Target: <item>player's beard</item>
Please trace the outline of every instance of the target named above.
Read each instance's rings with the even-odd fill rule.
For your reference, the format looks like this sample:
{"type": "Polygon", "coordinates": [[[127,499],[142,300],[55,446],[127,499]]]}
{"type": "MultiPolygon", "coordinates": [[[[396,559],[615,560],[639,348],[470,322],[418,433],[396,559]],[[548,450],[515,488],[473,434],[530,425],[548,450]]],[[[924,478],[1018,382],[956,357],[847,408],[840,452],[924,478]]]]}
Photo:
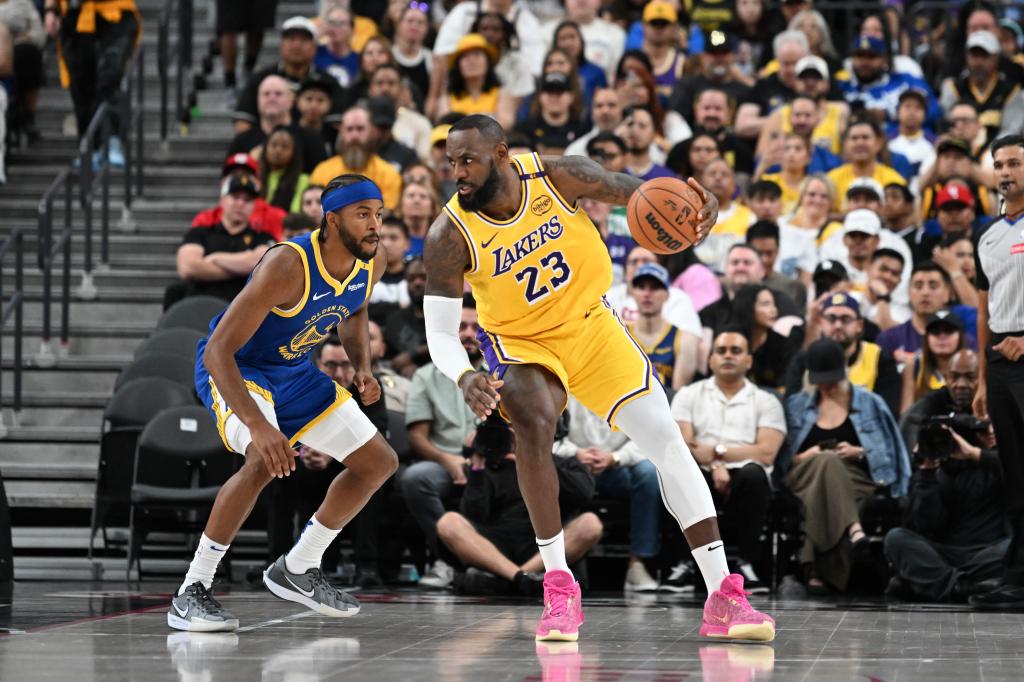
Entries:
{"type": "Polygon", "coordinates": [[[373,258],[376,254],[379,245],[379,241],[371,247],[361,241],[356,240],[343,226],[339,226],[338,233],[340,240],[347,250],[360,260],[367,261],[373,258]]]}
{"type": "Polygon", "coordinates": [[[462,209],[468,211],[480,211],[495,198],[500,188],[501,179],[496,166],[492,161],[490,170],[483,184],[478,187],[469,195],[457,194],[459,204],[462,209]]]}

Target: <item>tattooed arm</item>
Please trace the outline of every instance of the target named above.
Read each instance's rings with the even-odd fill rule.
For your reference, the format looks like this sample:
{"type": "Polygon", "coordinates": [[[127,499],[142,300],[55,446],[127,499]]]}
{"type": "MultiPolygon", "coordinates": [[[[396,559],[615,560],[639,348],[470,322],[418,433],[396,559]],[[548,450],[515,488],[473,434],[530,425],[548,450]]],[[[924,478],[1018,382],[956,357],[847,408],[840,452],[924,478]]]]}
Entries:
{"type": "MultiPolygon", "coordinates": [[[[574,202],[581,198],[589,198],[615,205],[626,205],[630,198],[643,183],[641,179],[626,174],[607,171],[599,164],[588,157],[580,156],[563,156],[559,157],[542,157],[542,163],[560,194],[568,201],[574,202]]],[[[685,182],[705,200],[699,214],[700,223],[697,228],[699,244],[709,233],[718,219],[718,203],[717,198],[692,177],[685,182]]]]}
{"type": "Polygon", "coordinates": [[[424,244],[424,262],[427,272],[426,295],[442,296],[452,298],[461,298],[464,290],[464,273],[470,267],[471,257],[466,241],[446,214],[442,212],[429,229],[424,244]]]}

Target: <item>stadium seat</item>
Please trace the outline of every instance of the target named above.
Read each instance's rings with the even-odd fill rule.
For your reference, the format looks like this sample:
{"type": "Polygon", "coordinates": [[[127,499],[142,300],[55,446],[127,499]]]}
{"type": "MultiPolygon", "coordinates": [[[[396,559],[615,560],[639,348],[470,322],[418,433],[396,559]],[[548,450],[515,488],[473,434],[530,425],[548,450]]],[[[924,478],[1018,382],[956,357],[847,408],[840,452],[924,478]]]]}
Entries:
{"type": "Polygon", "coordinates": [[[212,318],[224,310],[228,304],[224,299],[207,296],[194,296],[183,299],[171,306],[159,320],[157,329],[162,331],[168,329],[182,327],[193,329],[205,333],[209,330],[209,325],[212,318]]]}
{"type": "Polygon", "coordinates": [[[193,536],[190,546],[194,546],[194,537],[201,532],[220,487],[236,470],[240,458],[227,451],[219,435],[215,421],[205,408],[198,406],[184,406],[165,409],[148,422],[141,435],[136,449],[134,482],[131,488],[130,535],[127,568],[129,576],[133,564],[138,566],[140,580],[142,576],[141,560],[142,546],[149,531],[187,532],[193,536]]]}
{"type": "Polygon", "coordinates": [[[114,385],[115,391],[119,390],[124,384],[134,379],[148,377],[161,377],[194,389],[194,383],[195,363],[194,359],[178,354],[152,352],[142,356],[125,368],[117,378],[114,385]]]}
{"type": "Polygon", "coordinates": [[[184,327],[174,327],[156,333],[141,344],[136,351],[134,357],[138,359],[145,355],[156,353],[162,353],[180,355],[194,360],[197,343],[206,335],[202,332],[184,327]]]}
{"type": "Polygon", "coordinates": [[[96,488],[96,497],[92,515],[89,549],[89,558],[93,556],[96,531],[102,530],[105,548],[112,543],[107,534],[108,526],[126,527],[129,521],[131,489],[136,445],[143,428],[150,419],[166,407],[195,404],[194,391],[170,379],[159,377],[146,377],[128,381],[112,397],[104,410],[96,488]]]}

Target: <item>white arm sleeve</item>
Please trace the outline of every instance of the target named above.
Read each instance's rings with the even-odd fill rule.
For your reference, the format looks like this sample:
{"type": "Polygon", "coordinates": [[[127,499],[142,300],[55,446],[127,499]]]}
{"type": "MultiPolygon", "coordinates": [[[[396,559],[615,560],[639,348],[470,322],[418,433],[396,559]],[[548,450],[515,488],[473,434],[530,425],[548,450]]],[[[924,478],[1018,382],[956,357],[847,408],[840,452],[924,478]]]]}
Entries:
{"type": "Polygon", "coordinates": [[[424,302],[425,328],[428,348],[432,361],[437,368],[456,383],[463,374],[474,369],[466,351],[459,339],[458,334],[461,319],[462,299],[429,295],[425,295],[424,302]]]}

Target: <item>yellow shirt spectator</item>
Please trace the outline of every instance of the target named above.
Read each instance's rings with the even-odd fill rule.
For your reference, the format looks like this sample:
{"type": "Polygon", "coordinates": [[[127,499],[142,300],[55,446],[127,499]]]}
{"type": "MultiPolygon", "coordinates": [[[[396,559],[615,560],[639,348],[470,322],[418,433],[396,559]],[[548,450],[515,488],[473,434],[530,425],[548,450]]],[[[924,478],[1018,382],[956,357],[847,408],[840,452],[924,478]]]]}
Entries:
{"type": "MultiPolygon", "coordinates": [[[[851,183],[858,177],[863,176],[855,171],[852,164],[845,164],[834,169],[827,174],[835,189],[835,199],[833,205],[834,210],[838,212],[846,212],[846,193],[851,183]]],[[[871,177],[883,187],[893,183],[906,185],[906,180],[899,173],[889,166],[876,162],[872,173],[865,177],[871,177]]]]}
{"type": "Polygon", "coordinates": [[[392,211],[397,208],[401,194],[402,182],[401,176],[393,166],[375,153],[370,159],[366,167],[361,169],[348,169],[339,154],[322,162],[315,167],[310,177],[310,184],[317,184],[326,186],[333,178],[346,173],[358,173],[364,175],[377,184],[382,192],[384,207],[392,211]]]}

